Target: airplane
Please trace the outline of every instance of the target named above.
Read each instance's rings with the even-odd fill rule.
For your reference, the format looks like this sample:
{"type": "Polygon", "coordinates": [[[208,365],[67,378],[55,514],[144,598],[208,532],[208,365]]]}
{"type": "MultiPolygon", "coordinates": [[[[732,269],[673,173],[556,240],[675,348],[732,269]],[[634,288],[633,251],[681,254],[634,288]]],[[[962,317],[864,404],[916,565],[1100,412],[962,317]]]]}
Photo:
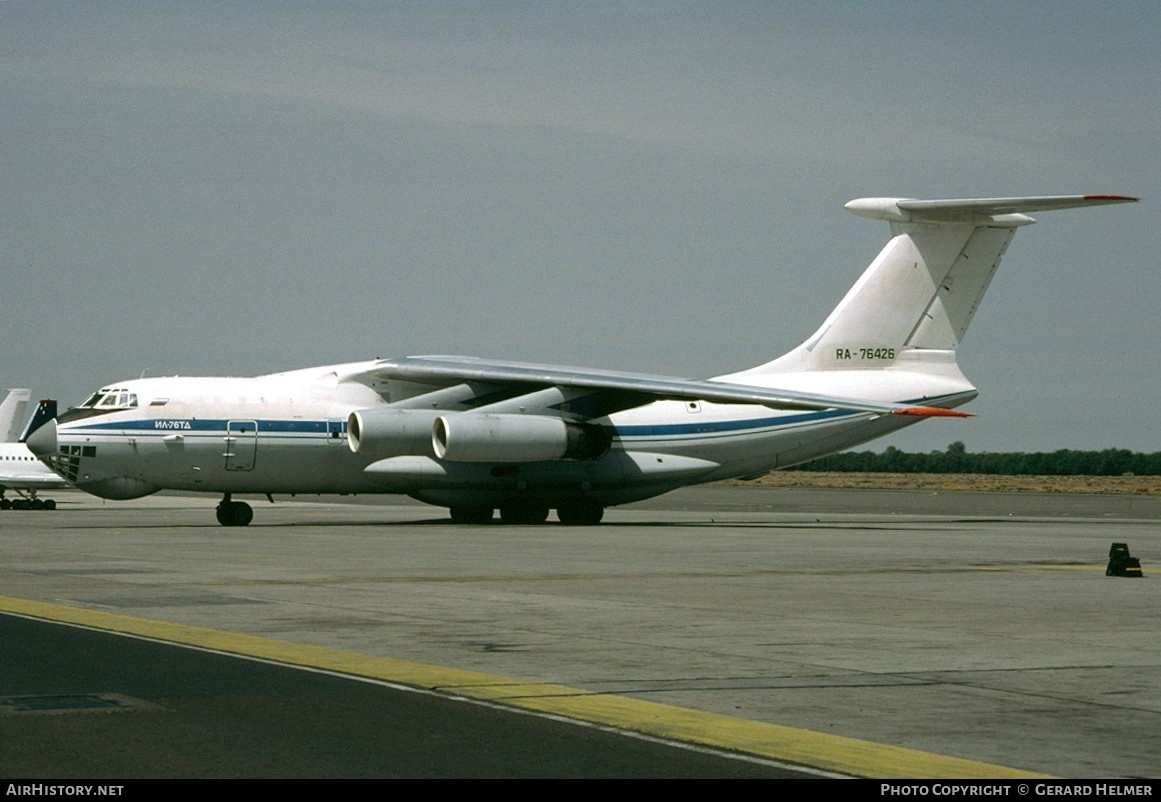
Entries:
{"type": "Polygon", "coordinates": [[[222,494],[216,518],[224,526],[248,525],[254,512],[239,494],[342,494],[393,493],[448,508],[453,522],[491,522],[497,509],[502,523],[541,524],[554,508],[561,525],[598,525],[608,507],[656,496],[686,485],[763,474],[854,446],[931,417],[971,417],[955,409],[979,394],[957,365],[956,350],[1016,229],[1035,222],[1029,213],[1137,201],[1121,195],[1052,196],[931,200],[862,197],[844,206],[856,215],[888,222],[893,236],[813,336],[783,356],[746,370],[701,380],[457,356],[401,357],[325,366],[249,378],[146,378],[110,384],[29,436],[28,447],[62,476],[84,491],[108,499],[133,499],[165,489],[222,494]]]}
{"type": "Polygon", "coordinates": [[[28,448],[24,442],[29,434],[57,415],[56,401],[49,399],[42,400],[33,416],[21,433],[17,428],[31,393],[27,389],[10,390],[4,402],[0,404],[0,432],[8,432],[7,440],[0,442],[0,510],[52,510],[56,508],[56,500],[39,498],[38,491],[68,488],[67,482],[41,462],[28,448]],[[14,490],[20,498],[10,499],[5,496],[5,490],[14,490]]]}

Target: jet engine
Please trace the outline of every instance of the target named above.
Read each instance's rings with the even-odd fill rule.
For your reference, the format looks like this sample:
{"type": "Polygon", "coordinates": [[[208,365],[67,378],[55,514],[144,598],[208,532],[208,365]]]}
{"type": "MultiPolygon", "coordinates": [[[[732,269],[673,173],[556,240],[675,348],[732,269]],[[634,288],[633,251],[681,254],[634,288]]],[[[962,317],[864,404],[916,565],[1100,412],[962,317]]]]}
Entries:
{"type": "Polygon", "coordinates": [[[530,462],[566,459],[598,459],[609,450],[612,438],[608,429],[595,425],[570,422],[549,416],[475,413],[461,413],[441,416],[435,420],[431,434],[431,444],[437,458],[457,462],[530,462]]]}
{"type": "Polygon", "coordinates": [[[443,413],[438,410],[422,409],[372,408],[351,412],[347,424],[348,444],[352,451],[358,454],[392,456],[430,456],[432,452],[432,430],[434,421],[443,413]]]}

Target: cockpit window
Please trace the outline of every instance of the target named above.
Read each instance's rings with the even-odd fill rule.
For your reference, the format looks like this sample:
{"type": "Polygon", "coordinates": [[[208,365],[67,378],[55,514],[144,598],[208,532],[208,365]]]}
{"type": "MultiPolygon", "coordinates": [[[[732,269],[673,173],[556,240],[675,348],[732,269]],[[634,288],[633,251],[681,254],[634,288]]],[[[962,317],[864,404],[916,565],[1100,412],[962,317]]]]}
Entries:
{"type": "Polygon", "coordinates": [[[137,395],[124,389],[114,388],[107,388],[99,391],[84,401],[78,408],[94,408],[104,410],[125,409],[136,408],[138,404],[137,395]]]}
{"type": "Polygon", "coordinates": [[[137,408],[139,403],[137,394],[125,388],[107,387],[97,391],[76,407],[71,408],[62,414],[57,416],[57,423],[61,424],[76,420],[137,408]]]}

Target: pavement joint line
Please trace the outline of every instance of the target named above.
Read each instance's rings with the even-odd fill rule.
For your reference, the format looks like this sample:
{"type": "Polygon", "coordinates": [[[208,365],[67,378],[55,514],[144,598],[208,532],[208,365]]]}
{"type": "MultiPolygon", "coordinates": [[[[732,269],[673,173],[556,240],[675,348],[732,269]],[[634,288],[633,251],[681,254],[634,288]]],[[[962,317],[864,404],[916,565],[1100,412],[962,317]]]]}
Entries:
{"type": "Polygon", "coordinates": [[[13,614],[302,667],[448,693],[475,700],[611,727],[649,736],[736,752],[865,778],[998,779],[1049,778],[1045,775],[1014,768],[847,737],[817,732],[636,699],[434,665],[423,664],[310,645],[12,597],[0,596],[0,611],[13,614]]]}

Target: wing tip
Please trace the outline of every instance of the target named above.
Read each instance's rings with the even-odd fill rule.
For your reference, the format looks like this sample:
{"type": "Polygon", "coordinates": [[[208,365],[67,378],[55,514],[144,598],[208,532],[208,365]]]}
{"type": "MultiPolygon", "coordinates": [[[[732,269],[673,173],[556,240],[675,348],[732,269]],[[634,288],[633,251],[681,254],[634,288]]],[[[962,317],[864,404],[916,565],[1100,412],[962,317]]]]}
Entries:
{"type": "Polygon", "coordinates": [[[1113,203],[1134,202],[1138,202],[1140,198],[1132,196],[1114,194],[1098,193],[1091,193],[1083,196],[1086,201],[1099,201],[1113,203]]]}

